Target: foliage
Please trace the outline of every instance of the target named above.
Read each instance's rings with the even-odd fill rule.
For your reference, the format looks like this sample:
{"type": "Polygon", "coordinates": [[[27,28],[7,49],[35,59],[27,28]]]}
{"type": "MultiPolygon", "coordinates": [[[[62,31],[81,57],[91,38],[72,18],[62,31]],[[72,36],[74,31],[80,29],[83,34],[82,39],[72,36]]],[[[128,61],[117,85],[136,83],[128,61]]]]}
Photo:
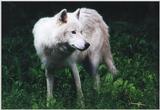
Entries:
{"type": "MultiPolygon", "coordinates": [[[[118,75],[113,77],[107,69],[107,67],[103,64],[100,65],[98,71],[101,77],[101,84],[100,93],[98,94],[93,90],[90,75],[85,71],[81,65],[79,65],[79,69],[81,78],[83,93],[84,91],[85,103],[85,108],[122,108],[133,108],[131,109],[140,108],[158,108],[158,69],[158,55],[155,50],[159,50],[156,46],[156,42],[150,39],[151,36],[146,29],[147,25],[143,25],[141,24],[137,25],[126,22],[114,22],[110,24],[111,31],[111,35],[110,40],[115,63],[119,71],[118,75]]],[[[34,49],[33,44],[33,38],[31,34],[24,34],[21,28],[17,28],[16,32],[20,31],[22,33],[17,33],[16,36],[9,36],[2,39],[2,108],[35,108],[46,108],[46,85],[44,72],[41,68],[40,61],[34,49]]],[[[76,97],[76,92],[70,68],[65,68],[62,70],[57,72],[55,76],[55,83],[54,90],[55,104],[50,108],[78,108],[75,103],[76,97]]],[[[25,31],[29,30],[29,26],[25,31]]]]}

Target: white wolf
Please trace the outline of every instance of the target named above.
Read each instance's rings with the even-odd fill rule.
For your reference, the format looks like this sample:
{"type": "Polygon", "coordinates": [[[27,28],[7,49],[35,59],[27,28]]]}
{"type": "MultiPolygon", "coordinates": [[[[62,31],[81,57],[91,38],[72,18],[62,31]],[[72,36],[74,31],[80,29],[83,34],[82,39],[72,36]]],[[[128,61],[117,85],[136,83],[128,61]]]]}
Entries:
{"type": "Polygon", "coordinates": [[[83,93],[81,87],[81,83],[79,73],[77,67],[77,63],[81,61],[85,61],[84,64],[89,66],[87,66],[87,68],[92,75],[94,79],[95,83],[95,89],[98,89],[99,85],[99,76],[97,72],[97,68],[99,64],[103,61],[108,65],[109,69],[112,73],[116,73],[117,71],[115,66],[114,65],[112,56],[110,48],[109,37],[108,27],[103,20],[103,19],[98,12],[92,9],[82,8],[81,8],[72,13],[68,13],[66,9],[64,9],[57,14],[53,17],[49,17],[41,18],[34,26],[33,32],[34,38],[34,45],[38,55],[40,58],[45,69],[45,72],[47,84],[47,97],[53,97],[52,91],[53,87],[53,73],[55,69],[62,67],[67,64],[71,67],[75,81],[77,92],[79,97],[83,97],[83,93]]]}

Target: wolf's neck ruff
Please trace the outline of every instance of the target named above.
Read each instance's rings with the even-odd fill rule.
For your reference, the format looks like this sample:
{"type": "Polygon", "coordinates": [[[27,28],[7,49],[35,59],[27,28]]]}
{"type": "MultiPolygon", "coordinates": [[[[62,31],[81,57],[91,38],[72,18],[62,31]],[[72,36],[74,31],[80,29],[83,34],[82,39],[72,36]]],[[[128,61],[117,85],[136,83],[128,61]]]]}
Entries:
{"type": "Polygon", "coordinates": [[[51,47],[47,46],[44,47],[44,52],[46,57],[54,57],[55,59],[59,59],[60,58],[61,60],[61,56],[63,58],[65,58],[70,55],[76,50],[70,46],[69,45],[68,43],[59,43],[56,45],[52,45],[51,47]]]}

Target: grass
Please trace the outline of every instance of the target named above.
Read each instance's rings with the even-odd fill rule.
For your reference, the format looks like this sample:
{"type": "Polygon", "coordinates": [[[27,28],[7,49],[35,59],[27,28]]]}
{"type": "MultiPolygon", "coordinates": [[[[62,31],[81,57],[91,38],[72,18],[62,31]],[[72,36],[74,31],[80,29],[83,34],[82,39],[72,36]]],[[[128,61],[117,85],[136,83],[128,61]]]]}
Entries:
{"type": "MultiPolygon", "coordinates": [[[[90,75],[85,71],[81,65],[79,65],[80,76],[81,76],[82,87],[85,99],[85,108],[104,108],[108,109],[115,108],[113,109],[120,108],[130,108],[134,109],[141,108],[145,109],[146,108],[158,108],[158,98],[159,100],[158,91],[158,54],[157,39],[155,40],[151,39],[152,35],[147,30],[148,24],[142,25],[141,24],[137,25],[126,22],[114,22],[110,24],[111,34],[110,41],[114,58],[115,63],[119,71],[118,75],[114,77],[111,75],[104,64],[100,64],[98,71],[101,77],[101,84],[100,93],[98,94],[95,93],[92,88],[90,75]]],[[[12,108],[19,109],[26,108],[46,108],[46,85],[44,72],[41,68],[40,61],[34,49],[33,44],[33,38],[31,32],[25,33],[30,29],[28,25],[26,28],[17,28],[18,33],[14,34],[14,36],[11,34],[2,38],[2,107],[7,109],[12,108]]],[[[55,83],[54,90],[55,104],[50,108],[80,108],[75,104],[76,96],[76,92],[70,68],[65,68],[55,74],[55,83]]]]}

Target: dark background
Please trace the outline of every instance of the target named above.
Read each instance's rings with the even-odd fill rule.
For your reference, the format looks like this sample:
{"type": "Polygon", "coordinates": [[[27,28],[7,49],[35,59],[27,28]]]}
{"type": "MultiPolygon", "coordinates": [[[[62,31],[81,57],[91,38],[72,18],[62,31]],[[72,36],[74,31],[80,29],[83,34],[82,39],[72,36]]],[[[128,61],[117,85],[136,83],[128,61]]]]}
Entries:
{"type": "Polygon", "coordinates": [[[149,18],[154,22],[155,22],[156,27],[158,27],[158,22],[159,18],[158,13],[158,2],[77,2],[71,1],[73,2],[2,2],[2,21],[3,37],[11,32],[13,36],[12,30],[18,26],[24,27],[25,25],[29,25],[31,28],[33,25],[39,18],[49,16],[53,16],[61,10],[65,8],[69,11],[74,11],[78,8],[84,7],[88,8],[92,8],[96,10],[103,16],[104,20],[108,23],[115,21],[125,21],[135,23],[139,23],[143,22],[149,18]]]}

